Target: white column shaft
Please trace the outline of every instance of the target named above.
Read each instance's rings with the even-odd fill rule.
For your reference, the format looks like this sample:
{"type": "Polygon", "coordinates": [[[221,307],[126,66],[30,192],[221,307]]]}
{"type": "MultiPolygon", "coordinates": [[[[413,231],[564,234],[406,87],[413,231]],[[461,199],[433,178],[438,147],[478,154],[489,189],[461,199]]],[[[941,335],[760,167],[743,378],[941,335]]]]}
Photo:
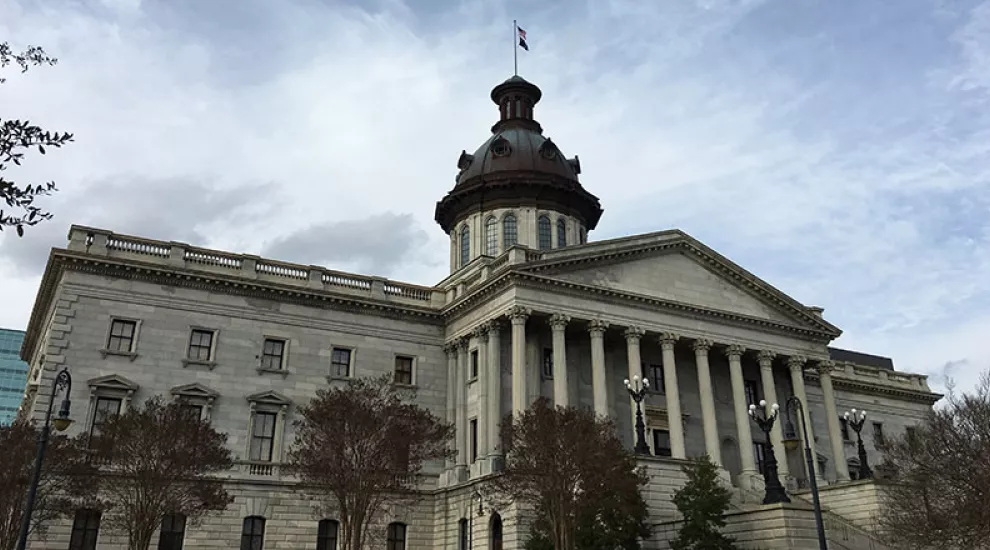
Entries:
{"type": "Polygon", "coordinates": [[[489,324],[489,360],[487,368],[490,382],[488,403],[489,413],[487,420],[489,439],[489,446],[485,452],[492,456],[501,456],[501,441],[500,434],[502,415],[502,401],[501,340],[501,325],[496,321],[489,324]]]}
{"type": "Polygon", "coordinates": [[[593,398],[595,415],[608,416],[608,397],[604,345],[604,333],[607,327],[606,323],[598,321],[591,323],[589,331],[591,344],[593,398]]]}
{"type": "MultiPolygon", "coordinates": [[[[822,472],[818,471],[816,445],[809,407],[804,380],[803,370],[805,359],[801,357],[793,356],[788,359],[788,365],[790,372],[792,386],[795,396],[802,402],[802,414],[804,423],[807,427],[808,431],[806,441],[808,442],[814,458],[814,466],[815,472],[807,472],[807,465],[803,468],[808,476],[813,475],[821,479],[822,472]]],[[[801,447],[804,448],[805,435],[802,426],[802,419],[797,418],[793,420],[796,424],[795,429],[802,439],[801,447]]],[[[802,460],[803,464],[807,460],[802,460]]]]}
{"type": "Polygon", "coordinates": [[[468,341],[465,339],[459,342],[458,353],[457,378],[457,395],[456,424],[455,431],[458,449],[456,463],[458,469],[466,468],[468,455],[469,437],[467,425],[467,383],[468,361],[468,341]]]}
{"type": "Polygon", "coordinates": [[[708,354],[713,342],[702,340],[697,340],[694,345],[699,384],[699,389],[702,412],[702,417],[706,450],[709,456],[714,463],[721,465],[721,459],[714,399],[708,354]]]}
{"type": "MultiPolygon", "coordinates": [[[[765,399],[768,407],[775,403],[780,404],[777,395],[773,373],[772,362],[775,355],[771,352],[762,351],[759,355],[759,359],[761,370],[762,385],[765,399]]],[[[778,462],[778,472],[780,476],[785,477],[789,475],[789,469],[786,452],[783,443],[781,424],[782,423],[779,418],[774,424],[770,433],[770,437],[774,452],[778,462]]]]}
{"type": "Polygon", "coordinates": [[[753,448],[753,440],[751,426],[751,420],[748,414],[748,404],[746,400],[745,388],[741,362],[741,356],[744,350],[738,346],[729,346],[726,352],[728,358],[733,399],[733,407],[737,429],[737,435],[743,473],[752,474],[757,473],[753,448]]]}
{"type": "MultiPolygon", "coordinates": [[[[447,413],[446,421],[454,425],[456,431],[457,425],[457,419],[456,415],[457,407],[457,347],[453,344],[448,344],[445,348],[447,355],[448,368],[447,373],[447,393],[446,397],[447,413]]],[[[454,468],[456,458],[452,457],[447,459],[446,463],[448,469],[454,468]]],[[[450,444],[455,451],[459,445],[456,439],[450,444]]]]}
{"type": "Polygon", "coordinates": [[[667,410],[669,422],[671,452],[673,458],[686,458],[685,438],[679,394],[674,346],[679,336],[671,334],[661,335],[661,341],[667,410]]]}
{"type": "Polygon", "coordinates": [[[477,416],[476,423],[478,432],[476,453],[478,459],[485,458],[489,445],[489,437],[487,417],[488,413],[488,391],[489,379],[488,372],[489,366],[488,355],[488,336],[487,327],[476,332],[479,342],[478,358],[479,364],[478,381],[477,379],[478,389],[477,416]]]}
{"type": "Polygon", "coordinates": [[[841,430],[831,375],[832,365],[831,361],[821,361],[818,366],[827,422],[828,432],[838,481],[850,480],[847,461],[846,460],[843,440],[841,434],[841,430]]]}
{"type": "Polygon", "coordinates": [[[569,318],[562,315],[554,315],[551,319],[553,358],[552,372],[553,376],[553,392],[555,406],[569,407],[569,385],[566,355],[566,326],[569,318]]]}
{"type": "MultiPolygon", "coordinates": [[[[643,330],[637,327],[629,327],[625,332],[627,347],[627,358],[628,380],[632,381],[636,375],[643,377],[641,361],[641,338],[643,334],[643,330]]],[[[633,446],[635,446],[637,441],[636,426],[636,405],[630,397],[631,419],[631,429],[633,446]]]]}
{"type": "Polygon", "coordinates": [[[529,315],[524,312],[515,312],[510,316],[512,327],[512,392],[513,414],[518,416],[529,407],[527,395],[526,342],[526,323],[529,315]]]}

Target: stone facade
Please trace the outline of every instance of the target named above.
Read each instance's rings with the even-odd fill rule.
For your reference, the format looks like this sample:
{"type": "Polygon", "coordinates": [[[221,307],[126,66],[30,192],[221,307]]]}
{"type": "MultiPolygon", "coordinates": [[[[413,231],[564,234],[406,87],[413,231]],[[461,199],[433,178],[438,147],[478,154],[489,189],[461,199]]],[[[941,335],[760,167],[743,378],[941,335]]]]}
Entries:
{"type": "MultiPolygon", "coordinates": [[[[642,375],[653,388],[644,403],[652,458],[642,459],[652,478],[646,496],[657,532],[644,546],[665,548],[666,526],[678,518],[669,498],[684,480],[680,468],[686,458],[708,454],[723,467],[723,477],[737,489],[734,529],[753,531],[766,524],[793,538],[808,518],[802,507],[763,509],[750,505],[760,487],[760,449],[772,443],[781,459],[781,473],[793,491],[808,485],[801,451],[784,449],[802,422],[788,412],[768,441],[747,418],[747,405],[761,399],[782,404],[793,395],[805,403],[821,484],[847,485],[856,454],[838,419],[847,408],[867,409],[886,435],[898,435],[925,416],[937,398],[922,376],[852,361],[827,346],[841,331],[822,318],[822,309],[800,304],[681,231],[667,231],[585,244],[585,231],[597,224],[597,200],[582,190],[583,207],[566,211],[566,186],[552,180],[555,210],[504,194],[489,212],[467,208],[460,200],[476,192],[476,180],[462,182],[444,202],[443,223],[450,225],[452,274],[435,286],[427,287],[77,226],[72,227],[67,248],[52,251],[21,354],[31,367],[24,413],[41,420],[55,373],[65,366],[73,375],[74,433],[90,430],[98,409],[162,394],[192,399],[220,431],[226,432],[237,463],[229,478],[235,502],[227,511],[188,528],[184,539],[190,549],[237,545],[245,517],[265,518],[265,549],[293,549],[315,544],[318,522],[333,515],[316,510],[293,479],[278,470],[293,439],[293,415],[321,387],[412,366],[398,381],[415,390],[416,402],[456,425],[456,459],[426,466],[420,478],[422,497],[416,505],[381,518],[378,536],[394,521],[406,526],[406,549],[457,548],[461,519],[469,520],[473,548],[520,548],[528,529],[528,513],[485,499],[485,480],[501,463],[497,424],[504,414],[526,408],[540,395],[562,404],[585,406],[614,418],[623,438],[632,448],[634,408],[622,380],[642,375]],[[493,247],[483,237],[485,219],[517,215],[519,238],[505,243],[501,224],[493,247]],[[253,456],[251,438],[262,416],[272,421],[270,452],[253,456]],[[538,251],[537,213],[552,212],[551,248],[538,251]],[[471,223],[470,250],[462,263],[457,230],[471,223]],[[557,219],[563,219],[566,235],[558,242],[557,219]]],[[[72,526],[71,518],[31,548],[64,548],[72,526]]],[[[540,162],[567,162],[558,172],[575,179],[580,165],[543,147],[540,162]]],[[[117,548],[122,541],[112,533],[100,533],[100,548],[117,548]]],[[[461,158],[461,169],[480,178],[468,166],[479,153],[461,158]]],[[[503,95],[532,89],[513,80],[503,95]]],[[[868,436],[872,461],[880,460],[868,436]]],[[[530,119],[519,128],[540,128],[530,119]]]]}

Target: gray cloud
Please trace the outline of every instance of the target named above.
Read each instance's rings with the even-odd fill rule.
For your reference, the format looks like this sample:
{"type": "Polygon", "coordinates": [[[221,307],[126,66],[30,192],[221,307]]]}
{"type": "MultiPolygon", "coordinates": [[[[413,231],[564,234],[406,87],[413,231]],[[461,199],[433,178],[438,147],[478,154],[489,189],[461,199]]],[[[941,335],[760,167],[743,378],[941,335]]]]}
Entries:
{"type": "Polygon", "coordinates": [[[221,187],[214,182],[180,178],[158,179],[119,176],[115,178],[88,184],[85,189],[73,188],[58,194],[44,207],[56,214],[54,219],[27,230],[23,238],[17,238],[13,232],[5,232],[0,243],[0,255],[22,275],[36,275],[43,271],[51,247],[64,247],[69,224],[86,225],[154,239],[181,241],[200,246],[208,246],[222,240],[223,226],[245,226],[261,222],[278,203],[273,184],[255,184],[221,187]]]}
{"type": "Polygon", "coordinates": [[[301,263],[334,266],[343,264],[352,269],[371,274],[388,275],[398,266],[411,260],[430,239],[411,214],[400,214],[386,212],[360,219],[317,224],[296,231],[267,243],[262,250],[262,256],[301,263]]]}

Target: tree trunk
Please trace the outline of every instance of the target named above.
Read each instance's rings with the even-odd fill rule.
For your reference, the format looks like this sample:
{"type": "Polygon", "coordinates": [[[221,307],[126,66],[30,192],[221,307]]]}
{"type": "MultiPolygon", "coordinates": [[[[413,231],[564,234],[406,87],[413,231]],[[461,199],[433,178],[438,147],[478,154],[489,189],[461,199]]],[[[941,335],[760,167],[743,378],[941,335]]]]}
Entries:
{"type": "Polygon", "coordinates": [[[130,550],[148,550],[150,546],[155,527],[143,526],[138,528],[137,528],[129,535],[128,548],[130,550]]]}

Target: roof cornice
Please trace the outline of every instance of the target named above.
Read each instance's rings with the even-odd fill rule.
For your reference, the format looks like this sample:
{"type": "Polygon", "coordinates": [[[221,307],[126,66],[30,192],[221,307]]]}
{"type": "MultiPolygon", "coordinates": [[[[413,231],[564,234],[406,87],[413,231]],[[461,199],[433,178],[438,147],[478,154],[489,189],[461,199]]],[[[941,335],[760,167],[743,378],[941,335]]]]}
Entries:
{"type": "MultiPolygon", "coordinates": [[[[933,405],[944,396],[941,394],[924,390],[918,390],[859,380],[853,380],[832,375],[832,382],[834,388],[870,395],[883,394],[901,399],[933,405]]],[[[812,369],[804,372],[808,380],[820,384],[820,376],[812,369]]]]}

